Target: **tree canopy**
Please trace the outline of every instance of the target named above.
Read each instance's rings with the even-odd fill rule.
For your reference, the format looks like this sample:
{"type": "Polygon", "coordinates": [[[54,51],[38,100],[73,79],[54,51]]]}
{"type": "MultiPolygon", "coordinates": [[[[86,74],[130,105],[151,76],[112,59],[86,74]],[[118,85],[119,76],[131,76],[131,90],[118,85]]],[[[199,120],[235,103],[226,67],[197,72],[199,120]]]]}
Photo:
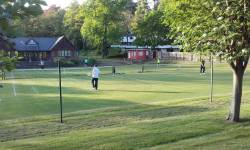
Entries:
{"type": "Polygon", "coordinates": [[[81,32],[81,28],[84,22],[84,13],[85,5],[78,5],[80,4],[76,1],[73,1],[70,6],[66,9],[66,13],[65,14],[63,23],[65,27],[65,34],[73,43],[78,49],[82,49],[85,47],[85,43],[84,38],[83,40],[80,30],[81,32]]]}
{"type": "Polygon", "coordinates": [[[140,0],[139,2],[138,0],[138,5],[132,23],[132,31],[133,33],[136,37],[135,44],[143,46],[150,46],[154,49],[157,45],[163,45],[170,44],[171,42],[167,36],[169,30],[168,26],[164,23],[164,16],[163,12],[159,9],[157,9],[158,3],[158,1],[155,1],[155,4],[154,9],[150,9],[147,3],[148,2],[144,0],[140,0]]]}
{"type": "Polygon", "coordinates": [[[84,23],[81,29],[81,32],[84,38],[85,38],[95,46],[99,49],[101,49],[101,52],[103,56],[107,56],[108,54],[108,48],[110,44],[110,43],[114,43],[120,41],[122,34],[126,31],[124,27],[122,26],[122,22],[124,19],[123,13],[122,13],[125,8],[127,1],[128,0],[90,0],[86,2],[85,16],[84,23]]]}
{"type": "Polygon", "coordinates": [[[16,19],[21,19],[28,16],[36,16],[42,13],[43,12],[41,6],[42,5],[46,5],[46,2],[43,0],[4,0],[0,1],[0,32],[4,32],[9,26],[10,22],[16,19]]]}

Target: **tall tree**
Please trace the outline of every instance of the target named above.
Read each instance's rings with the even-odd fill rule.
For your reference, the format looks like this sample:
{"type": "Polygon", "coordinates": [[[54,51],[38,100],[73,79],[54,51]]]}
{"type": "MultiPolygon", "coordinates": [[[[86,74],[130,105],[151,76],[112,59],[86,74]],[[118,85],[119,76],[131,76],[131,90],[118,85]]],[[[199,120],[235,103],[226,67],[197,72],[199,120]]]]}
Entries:
{"type": "Polygon", "coordinates": [[[171,42],[168,38],[167,35],[169,31],[168,27],[164,24],[163,12],[160,10],[155,9],[151,10],[150,11],[145,0],[141,1],[138,1],[138,5],[135,16],[132,28],[132,30],[136,37],[135,43],[138,45],[144,45],[151,46],[154,50],[157,45],[161,45],[168,44],[171,42]]]}
{"type": "Polygon", "coordinates": [[[250,52],[250,0],[187,0],[183,0],[177,1],[171,0],[165,0],[163,7],[165,10],[166,21],[170,26],[172,30],[172,36],[176,37],[176,41],[182,44],[183,50],[190,51],[207,52],[217,56],[222,56],[227,60],[233,71],[233,96],[230,111],[227,119],[233,122],[238,122],[240,119],[240,110],[244,73],[248,63],[250,52]]]}
{"type": "Polygon", "coordinates": [[[120,38],[124,32],[124,30],[122,27],[122,20],[124,20],[123,9],[124,11],[127,1],[128,0],[90,0],[86,2],[86,7],[84,23],[81,30],[82,35],[87,39],[95,46],[99,49],[101,49],[102,56],[104,57],[108,55],[108,48],[110,43],[112,43],[120,41],[120,38]]]}
{"type": "Polygon", "coordinates": [[[54,5],[52,5],[46,10],[45,10],[43,14],[39,16],[30,17],[26,18],[20,22],[20,21],[13,25],[18,28],[15,29],[18,31],[23,30],[23,33],[22,31],[23,36],[33,36],[33,37],[37,36],[39,37],[46,36],[52,37],[64,35],[64,30],[65,30],[63,22],[64,17],[65,13],[65,10],[61,9],[61,8],[54,5]]]}
{"type": "Polygon", "coordinates": [[[64,17],[65,35],[69,38],[67,39],[71,40],[73,44],[74,43],[78,49],[83,49],[85,46],[85,42],[83,38],[82,39],[81,31],[80,31],[84,21],[84,13],[85,5],[79,5],[79,4],[76,0],[71,3],[71,4],[66,10],[66,12],[64,17]]]}
{"type": "Polygon", "coordinates": [[[136,30],[138,28],[138,24],[141,22],[143,22],[145,16],[149,13],[150,9],[148,5],[148,4],[147,0],[139,0],[137,1],[137,5],[136,9],[135,14],[132,21],[132,30],[136,30]]]}
{"type": "Polygon", "coordinates": [[[16,19],[22,19],[25,17],[30,16],[34,16],[38,15],[42,13],[42,10],[41,5],[46,5],[45,1],[43,0],[4,0],[0,1],[0,32],[4,32],[7,31],[9,26],[11,22],[12,21],[16,19]]]}
{"type": "Polygon", "coordinates": [[[134,29],[133,32],[136,36],[136,38],[135,43],[138,45],[144,45],[151,46],[154,50],[157,45],[161,45],[170,44],[171,42],[167,36],[169,29],[163,22],[163,14],[161,11],[157,10],[153,10],[146,15],[143,20],[137,23],[137,27],[136,28],[132,28],[134,29]]]}
{"type": "Polygon", "coordinates": [[[126,30],[127,31],[123,31],[125,32],[124,35],[126,35],[126,38],[128,44],[129,38],[132,34],[131,27],[131,23],[133,18],[135,14],[136,8],[136,3],[132,1],[134,0],[129,0],[126,6],[125,7],[126,10],[124,12],[125,20],[124,18],[123,25],[126,30]]]}

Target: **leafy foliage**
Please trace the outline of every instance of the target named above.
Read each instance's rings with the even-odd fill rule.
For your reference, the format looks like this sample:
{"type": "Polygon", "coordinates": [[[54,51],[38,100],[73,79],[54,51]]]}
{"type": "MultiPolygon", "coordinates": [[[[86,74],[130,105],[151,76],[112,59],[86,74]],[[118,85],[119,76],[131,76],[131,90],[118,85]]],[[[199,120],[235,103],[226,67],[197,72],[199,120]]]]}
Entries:
{"type": "Polygon", "coordinates": [[[63,22],[65,11],[59,7],[52,5],[49,9],[45,11],[42,15],[34,17],[25,18],[24,20],[20,21],[16,21],[13,25],[17,32],[18,34],[18,31],[22,31],[21,34],[21,36],[34,36],[32,37],[39,36],[37,37],[42,36],[51,37],[60,36],[64,35],[64,26],[63,22]]]}
{"type": "Polygon", "coordinates": [[[163,22],[163,14],[161,11],[157,10],[153,10],[146,15],[143,20],[138,22],[137,25],[133,29],[134,34],[136,35],[136,39],[135,43],[139,45],[145,45],[152,46],[153,50],[157,45],[161,45],[168,44],[171,42],[168,38],[167,35],[169,31],[169,29],[163,22]]]}
{"type": "Polygon", "coordinates": [[[67,37],[67,38],[71,40],[74,45],[78,47],[78,49],[80,49],[84,48],[85,44],[84,46],[85,43],[83,39],[80,31],[84,21],[84,13],[85,5],[78,5],[80,4],[76,1],[73,1],[70,6],[66,9],[66,13],[65,14],[63,24],[64,22],[65,30],[65,34],[67,37]]]}
{"type": "Polygon", "coordinates": [[[124,17],[122,13],[125,8],[127,0],[90,0],[86,3],[85,16],[84,23],[81,29],[81,32],[84,38],[85,38],[95,46],[99,49],[103,50],[102,51],[102,56],[107,56],[108,54],[108,48],[110,43],[114,43],[120,41],[120,38],[124,32],[124,28],[122,26],[122,22],[124,19],[124,17]]]}
{"type": "Polygon", "coordinates": [[[9,72],[15,69],[15,64],[17,59],[14,57],[11,58],[6,56],[3,51],[0,51],[0,70],[2,78],[3,79],[5,79],[5,73],[8,72],[9,72]]]}
{"type": "Polygon", "coordinates": [[[135,43],[138,45],[145,45],[150,46],[154,49],[157,45],[161,45],[168,44],[171,42],[168,38],[167,35],[169,31],[169,28],[163,23],[164,16],[163,12],[159,9],[157,9],[157,6],[158,2],[155,2],[155,6],[153,10],[151,10],[148,6],[147,1],[143,0],[139,0],[141,1],[138,1],[138,5],[132,24],[132,30],[136,37],[135,43]]]}
{"type": "Polygon", "coordinates": [[[0,31],[2,32],[8,28],[11,21],[29,16],[34,16],[38,15],[42,13],[42,10],[41,5],[46,5],[46,2],[43,0],[3,0],[1,1],[0,2],[0,31]]]}
{"type": "Polygon", "coordinates": [[[183,49],[187,51],[194,51],[202,53],[210,53],[225,58],[232,68],[234,77],[233,88],[233,97],[229,114],[227,119],[233,122],[238,122],[240,119],[240,111],[242,92],[243,78],[245,70],[249,61],[250,49],[250,1],[244,0],[227,0],[223,1],[219,0],[169,0],[171,1],[165,0],[162,8],[165,9],[164,13],[166,17],[166,21],[172,30],[172,36],[176,37],[176,42],[181,44],[183,49]]]}
{"type": "Polygon", "coordinates": [[[250,43],[249,37],[250,29],[249,25],[250,12],[249,8],[250,6],[250,2],[242,0],[227,0],[223,1],[217,0],[194,0],[188,1],[184,0],[174,1],[173,0],[171,4],[168,0],[165,0],[164,6],[165,22],[171,27],[172,31],[172,37],[176,37],[176,43],[181,43],[183,49],[187,51],[195,51],[203,53],[209,52],[214,54],[225,58],[230,61],[233,61],[240,57],[244,56],[249,56],[250,51],[249,47],[250,43]]]}

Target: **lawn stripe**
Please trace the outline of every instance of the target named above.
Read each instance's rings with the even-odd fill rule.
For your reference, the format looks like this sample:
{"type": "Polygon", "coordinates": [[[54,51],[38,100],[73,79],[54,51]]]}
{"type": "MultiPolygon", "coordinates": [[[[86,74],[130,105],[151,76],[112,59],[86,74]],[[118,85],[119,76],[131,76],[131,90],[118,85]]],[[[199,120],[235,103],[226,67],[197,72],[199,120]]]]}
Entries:
{"type": "MultiPolygon", "coordinates": [[[[26,75],[24,74],[26,73],[22,73],[23,78],[28,80],[28,84],[30,85],[33,92],[33,93],[38,94],[40,94],[38,90],[37,91],[37,87],[36,89],[32,84],[34,82],[30,79],[28,79],[26,75]]],[[[23,69],[22,72],[24,71],[23,69]]]]}

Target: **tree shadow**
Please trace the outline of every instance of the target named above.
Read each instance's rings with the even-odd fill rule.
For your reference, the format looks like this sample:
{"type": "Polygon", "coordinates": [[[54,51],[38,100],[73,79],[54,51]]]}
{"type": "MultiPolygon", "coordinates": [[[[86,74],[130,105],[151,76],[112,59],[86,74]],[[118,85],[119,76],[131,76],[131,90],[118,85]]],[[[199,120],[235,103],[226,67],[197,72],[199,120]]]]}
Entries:
{"type": "MultiPolygon", "coordinates": [[[[63,125],[59,123],[59,107],[58,103],[51,104],[52,107],[49,107],[50,111],[45,109],[40,110],[41,112],[37,114],[29,111],[29,109],[26,109],[27,113],[33,114],[29,118],[21,119],[22,123],[19,123],[15,118],[16,123],[14,126],[12,120],[10,120],[2,125],[0,123],[0,141],[3,142],[14,140],[30,138],[51,135],[56,135],[62,133],[67,133],[72,131],[76,131],[80,129],[89,129],[108,128],[113,126],[120,127],[135,121],[151,120],[156,119],[172,117],[183,116],[208,111],[208,108],[204,107],[192,106],[167,106],[155,105],[143,104],[121,100],[114,100],[108,99],[94,100],[84,99],[76,97],[71,97],[63,103],[64,116],[64,123],[63,125]],[[52,108],[55,110],[51,112],[52,108]]],[[[48,109],[48,105],[45,101],[45,105],[40,108],[47,107],[48,109]]]]}
{"type": "Polygon", "coordinates": [[[101,90],[101,91],[116,92],[127,92],[142,93],[164,93],[162,94],[167,93],[171,93],[169,94],[173,93],[171,94],[187,93],[193,93],[191,92],[185,92],[171,91],[156,91],[142,90],[101,90]]]}

